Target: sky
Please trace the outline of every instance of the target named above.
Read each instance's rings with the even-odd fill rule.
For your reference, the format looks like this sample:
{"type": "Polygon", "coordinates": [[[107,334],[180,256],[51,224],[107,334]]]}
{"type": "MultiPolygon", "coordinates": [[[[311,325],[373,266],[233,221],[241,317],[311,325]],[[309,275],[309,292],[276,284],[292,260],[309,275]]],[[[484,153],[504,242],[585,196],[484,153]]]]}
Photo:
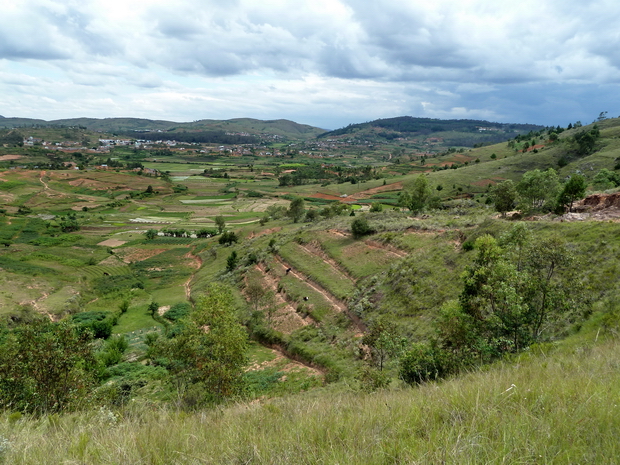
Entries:
{"type": "Polygon", "coordinates": [[[578,121],[588,124],[606,110],[611,118],[620,115],[620,3],[616,0],[407,0],[19,0],[3,3],[0,27],[0,116],[51,119],[82,117],[132,117],[186,122],[204,119],[256,118],[265,120],[282,118],[331,130],[360,122],[406,115],[446,119],[482,119],[498,122],[564,125],[578,121]]]}

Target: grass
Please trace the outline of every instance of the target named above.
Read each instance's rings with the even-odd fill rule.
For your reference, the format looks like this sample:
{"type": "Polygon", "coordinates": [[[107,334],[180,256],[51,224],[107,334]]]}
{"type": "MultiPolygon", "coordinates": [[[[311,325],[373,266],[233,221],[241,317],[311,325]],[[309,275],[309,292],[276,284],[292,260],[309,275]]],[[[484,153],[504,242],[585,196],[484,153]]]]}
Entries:
{"type": "Polygon", "coordinates": [[[620,344],[615,340],[601,344],[582,343],[568,350],[522,356],[517,363],[499,363],[488,370],[441,383],[432,383],[414,389],[402,388],[374,393],[316,391],[312,393],[248,405],[241,404],[190,414],[159,408],[137,402],[119,411],[98,410],[39,419],[5,414],[0,419],[0,435],[9,441],[3,458],[11,464],[102,463],[164,464],[227,463],[285,464],[296,463],[452,463],[467,464],[490,463],[615,463],[620,452],[617,434],[620,430],[620,373],[617,362],[620,357],[620,344]]]}
{"type": "Polygon", "coordinates": [[[280,249],[280,253],[285,260],[291,265],[315,281],[334,295],[341,299],[346,299],[354,289],[354,283],[319,257],[308,253],[300,247],[298,243],[290,242],[283,245],[280,249]]]}

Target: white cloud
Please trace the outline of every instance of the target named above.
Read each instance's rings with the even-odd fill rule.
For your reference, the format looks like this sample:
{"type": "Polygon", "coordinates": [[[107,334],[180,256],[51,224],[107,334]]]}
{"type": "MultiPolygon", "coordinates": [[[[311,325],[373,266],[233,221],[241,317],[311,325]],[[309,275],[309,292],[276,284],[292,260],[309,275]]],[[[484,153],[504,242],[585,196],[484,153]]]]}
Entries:
{"type": "MultiPolygon", "coordinates": [[[[162,0],[25,0],[4,5],[0,41],[0,114],[55,118],[87,114],[91,116],[138,116],[177,119],[222,118],[248,116],[259,118],[285,117],[328,127],[342,126],[355,121],[408,114],[415,116],[500,118],[504,120],[539,122],[542,114],[550,125],[563,123],[563,118],[582,119],[592,107],[616,104],[618,99],[607,94],[620,79],[620,34],[616,28],[620,6],[610,0],[584,2],[551,0],[500,2],[493,0],[376,1],[338,0],[291,1],[279,0],[178,0],[173,3],[162,0]]],[[[615,114],[619,109],[603,108],[615,114]]]]}

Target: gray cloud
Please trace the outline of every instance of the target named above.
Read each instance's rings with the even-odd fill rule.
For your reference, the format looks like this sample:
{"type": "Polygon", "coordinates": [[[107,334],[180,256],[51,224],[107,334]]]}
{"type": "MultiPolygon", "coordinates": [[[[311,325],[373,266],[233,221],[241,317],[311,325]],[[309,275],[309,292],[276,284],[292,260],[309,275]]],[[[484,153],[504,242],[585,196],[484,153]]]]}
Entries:
{"type": "Polygon", "coordinates": [[[362,120],[406,114],[439,117],[479,117],[536,122],[563,118],[584,119],[588,112],[611,111],[617,103],[613,86],[620,81],[620,35],[616,26],[620,13],[620,5],[610,0],[579,2],[575,0],[529,0],[507,3],[489,0],[414,2],[391,1],[323,0],[306,1],[202,0],[86,0],[80,3],[61,0],[28,0],[3,7],[3,23],[0,27],[0,112],[6,116],[8,108],[31,108],[19,103],[29,93],[33,110],[59,112],[59,101],[67,111],[97,112],[92,116],[110,116],[106,110],[144,116],[151,110],[164,119],[168,110],[187,120],[201,119],[207,101],[211,118],[246,116],[273,118],[287,117],[328,127],[344,125],[367,114],[362,120]]]}

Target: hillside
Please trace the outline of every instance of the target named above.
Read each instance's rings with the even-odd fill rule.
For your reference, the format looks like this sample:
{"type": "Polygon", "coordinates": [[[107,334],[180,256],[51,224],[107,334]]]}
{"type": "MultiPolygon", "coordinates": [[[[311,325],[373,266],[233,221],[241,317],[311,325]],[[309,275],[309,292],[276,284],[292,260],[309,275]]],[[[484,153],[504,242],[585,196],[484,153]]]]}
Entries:
{"type": "MultiPolygon", "coordinates": [[[[87,150],[55,150],[6,144],[0,151],[0,345],[0,392],[6,411],[0,419],[0,456],[10,463],[109,462],[153,463],[292,462],[408,462],[605,462],[616,456],[613,364],[618,348],[615,339],[620,323],[618,268],[620,237],[617,233],[620,144],[620,119],[608,119],[594,125],[531,130],[499,144],[423,155],[410,149],[395,153],[393,143],[375,144],[364,151],[344,143],[307,151],[302,141],[242,151],[232,146],[150,147],[116,146],[87,150]],[[65,339],[83,351],[68,373],[79,387],[34,389],[41,364],[58,357],[25,356],[49,338],[65,339]],[[583,179],[584,191],[571,207],[560,195],[572,179],[583,179]],[[511,185],[520,192],[505,210],[498,210],[498,187],[511,185]],[[548,187],[531,200],[522,180],[542,175],[548,187]],[[85,327],[97,337],[82,342],[85,327]]],[[[238,123],[262,131],[272,123],[240,119],[238,123]]]]}
{"type": "Polygon", "coordinates": [[[419,118],[407,116],[393,118],[381,119],[359,124],[351,124],[346,127],[321,134],[320,138],[332,138],[342,136],[360,138],[371,140],[393,140],[397,139],[414,140],[418,142],[441,139],[444,146],[461,146],[488,145],[514,138],[516,135],[543,129],[544,127],[530,124],[515,124],[497,123],[481,120],[445,120],[429,118],[419,118]]]}
{"type": "Polygon", "coordinates": [[[290,139],[303,139],[321,134],[324,130],[286,120],[265,121],[246,118],[240,118],[228,120],[202,120],[189,123],[183,123],[168,121],[133,118],[107,118],[103,119],[89,118],[76,118],[47,121],[38,119],[18,118],[3,118],[0,122],[0,127],[9,128],[24,128],[36,126],[57,127],[79,127],[98,132],[122,134],[136,136],[135,132],[153,132],[162,131],[173,134],[183,131],[219,131],[239,133],[246,133],[257,136],[263,135],[278,136],[290,139]]]}

